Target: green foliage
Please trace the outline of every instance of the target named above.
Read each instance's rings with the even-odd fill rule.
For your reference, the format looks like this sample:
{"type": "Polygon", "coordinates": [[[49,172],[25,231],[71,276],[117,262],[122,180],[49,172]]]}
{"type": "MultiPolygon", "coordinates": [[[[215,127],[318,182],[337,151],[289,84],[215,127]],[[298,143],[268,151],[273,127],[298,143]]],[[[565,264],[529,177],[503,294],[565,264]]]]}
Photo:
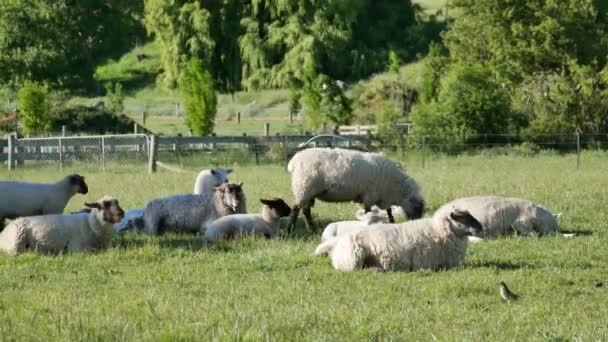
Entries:
{"type": "Polygon", "coordinates": [[[294,115],[298,113],[302,107],[300,102],[302,95],[300,82],[293,77],[290,83],[289,94],[289,105],[288,103],[289,112],[294,115]]]}
{"type": "Polygon", "coordinates": [[[318,75],[314,60],[309,58],[306,61],[304,65],[304,79],[303,94],[304,112],[306,116],[307,126],[314,128],[320,127],[323,121],[320,113],[322,97],[321,94],[321,87],[318,82],[318,75]]]}
{"type": "Polygon", "coordinates": [[[412,114],[412,121],[414,125],[414,135],[418,137],[423,136],[429,136],[442,142],[465,142],[468,136],[480,134],[502,134],[509,133],[516,129],[516,125],[521,123],[514,121],[511,113],[510,100],[509,96],[497,81],[493,79],[491,71],[487,68],[479,64],[471,65],[453,64],[442,80],[437,99],[427,103],[422,103],[416,106],[412,114]]]}
{"type": "Polygon", "coordinates": [[[400,66],[401,62],[399,57],[395,51],[393,50],[389,51],[387,67],[389,72],[396,74],[399,74],[400,70],[400,66]]]}
{"type": "Polygon", "coordinates": [[[135,121],[124,115],[118,115],[114,112],[99,108],[95,108],[83,106],[76,106],[65,108],[56,108],[51,111],[50,116],[50,131],[57,132],[61,131],[62,126],[66,126],[68,131],[78,133],[101,134],[121,134],[132,133],[135,121]]]}
{"type": "Polygon", "coordinates": [[[351,101],[345,96],[344,92],[333,79],[325,75],[318,75],[316,82],[316,88],[320,90],[321,99],[320,106],[320,112],[324,122],[331,123],[335,125],[349,125],[353,116],[351,106],[351,101]]]}
{"type": "Polygon", "coordinates": [[[108,108],[111,112],[117,113],[121,113],[124,109],[124,97],[122,93],[122,85],[119,81],[113,84],[111,82],[107,82],[104,86],[106,91],[106,97],[109,103],[108,108]]]}
{"type": "Polygon", "coordinates": [[[449,65],[449,61],[447,57],[443,56],[441,45],[432,41],[429,47],[429,53],[423,61],[423,69],[422,74],[423,82],[421,90],[421,97],[423,101],[428,102],[436,100],[440,85],[441,77],[445,71],[446,67],[449,65]]]}
{"type": "Polygon", "coordinates": [[[209,72],[203,68],[201,60],[193,59],[189,62],[189,66],[184,72],[180,84],[180,88],[184,97],[184,105],[186,113],[186,123],[193,135],[208,135],[213,132],[215,116],[217,109],[217,98],[213,81],[209,72]]]}
{"type": "Polygon", "coordinates": [[[19,92],[18,97],[21,122],[24,132],[28,132],[41,133],[49,131],[51,122],[49,114],[50,108],[47,96],[49,93],[47,85],[43,85],[39,83],[30,81],[25,81],[23,86],[19,92]]]}
{"type": "Polygon", "coordinates": [[[378,131],[378,136],[382,143],[387,144],[397,144],[401,143],[402,134],[396,125],[397,121],[398,123],[399,116],[396,110],[395,106],[390,103],[386,103],[381,110],[376,112],[375,119],[378,131]]]}

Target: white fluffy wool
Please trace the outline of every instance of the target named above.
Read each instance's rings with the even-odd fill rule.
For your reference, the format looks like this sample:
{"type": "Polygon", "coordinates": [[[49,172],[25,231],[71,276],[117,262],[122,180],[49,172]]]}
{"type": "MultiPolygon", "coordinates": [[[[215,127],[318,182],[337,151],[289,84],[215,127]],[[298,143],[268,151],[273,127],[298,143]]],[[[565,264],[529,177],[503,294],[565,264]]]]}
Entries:
{"type": "Polygon", "coordinates": [[[208,192],[212,192],[214,188],[220,185],[229,181],[227,175],[232,172],[232,169],[214,168],[215,169],[204,170],[200,171],[196,178],[193,190],[193,194],[202,194],[208,192]]]}

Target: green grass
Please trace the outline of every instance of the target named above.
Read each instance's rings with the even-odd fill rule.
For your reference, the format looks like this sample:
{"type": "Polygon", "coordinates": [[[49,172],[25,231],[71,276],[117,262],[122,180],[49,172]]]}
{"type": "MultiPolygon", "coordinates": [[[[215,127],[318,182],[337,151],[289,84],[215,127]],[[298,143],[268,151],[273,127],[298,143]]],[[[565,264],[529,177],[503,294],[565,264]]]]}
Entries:
{"type": "MultiPolygon", "coordinates": [[[[576,169],[576,156],[544,154],[534,158],[508,156],[494,157],[469,156],[428,158],[423,169],[418,154],[406,155],[404,161],[409,173],[420,182],[431,211],[455,197],[479,194],[493,194],[525,197],[541,203],[556,212],[564,212],[561,228],[583,234],[573,239],[547,238],[510,238],[472,245],[461,269],[446,271],[397,272],[380,274],[363,271],[342,274],[333,270],[328,259],[310,256],[320,237],[300,233],[296,238],[271,240],[244,239],[204,248],[196,236],[173,235],[154,238],[135,235],[115,236],[113,249],[105,253],[66,255],[54,257],[27,254],[16,257],[0,256],[0,336],[7,340],[203,340],[215,339],[344,340],[392,339],[401,340],[604,340],[608,338],[607,287],[596,288],[595,283],[607,281],[608,212],[606,206],[608,179],[605,174],[608,153],[584,152],[580,171],[576,169]],[[499,300],[497,285],[503,279],[522,297],[517,303],[505,304],[499,300]]],[[[189,163],[192,174],[158,173],[150,176],[144,173],[145,167],[102,173],[79,168],[64,172],[78,171],[86,174],[91,193],[74,197],[66,210],[79,209],[82,203],[107,193],[117,196],[125,209],[142,206],[150,198],[191,191],[195,169],[213,166],[193,159],[189,163]]],[[[233,181],[243,181],[251,213],[259,210],[258,198],[276,195],[290,200],[289,179],[283,165],[245,166],[238,161],[227,166],[234,167],[233,181]]],[[[356,206],[352,204],[330,204],[318,202],[312,212],[319,222],[352,218],[356,206]]],[[[0,172],[0,179],[48,181],[61,177],[58,171],[49,169],[0,172]]]]}

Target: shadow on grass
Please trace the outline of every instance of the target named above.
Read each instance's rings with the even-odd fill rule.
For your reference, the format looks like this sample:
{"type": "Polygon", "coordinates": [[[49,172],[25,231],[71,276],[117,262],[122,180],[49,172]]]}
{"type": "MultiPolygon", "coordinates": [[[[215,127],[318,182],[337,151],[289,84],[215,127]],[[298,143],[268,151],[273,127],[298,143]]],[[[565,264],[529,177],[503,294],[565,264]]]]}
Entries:
{"type": "Polygon", "coordinates": [[[467,263],[467,266],[475,268],[493,268],[501,270],[515,270],[525,268],[533,269],[538,267],[537,265],[526,263],[516,263],[497,261],[479,261],[477,262],[467,263]]]}

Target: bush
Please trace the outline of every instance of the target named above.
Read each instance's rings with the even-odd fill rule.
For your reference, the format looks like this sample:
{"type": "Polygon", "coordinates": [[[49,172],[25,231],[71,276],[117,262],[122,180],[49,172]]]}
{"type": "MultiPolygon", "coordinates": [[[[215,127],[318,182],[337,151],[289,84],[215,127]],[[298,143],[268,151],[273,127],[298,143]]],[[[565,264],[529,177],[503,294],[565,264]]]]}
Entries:
{"type": "Polygon", "coordinates": [[[186,123],[193,135],[197,135],[201,136],[213,133],[214,124],[217,108],[217,98],[213,81],[209,72],[203,69],[202,62],[197,59],[192,59],[188,67],[180,80],[180,88],[184,96],[184,105],[186,113],[186,123]]]}
{"type": "Polygon", "coordinates": [[[112,112],[117,113],[121,113],[124,109],[124,97],[122,93],[122,84],[118,82],[112,84],[111,82],[107,82],[105,85],[106,92],[106,96],[108,100],[108,109],[112,112]]]}
{"type": "Polygon", "coordinates": [[[69,131],[74,132],[96,134],[114,133],[117,134],[132,133],[135,121],[124,115],[117,115],[104,109],[80,106],[76,107],[58,109],[52,111],[50,117],[50,126],[51,130],[56,132],[61,131],[62,126],[66,126],[69,131]]]}
{"type": "Polygon", "coordinates": [[[47,100],[48,88],[46,85],[42,85],[36,82],[26,81],[18,94],[20,114],[22,127],[24,132],[48,132],[51,126],[49,113],[50,107],[47,100]]]}

